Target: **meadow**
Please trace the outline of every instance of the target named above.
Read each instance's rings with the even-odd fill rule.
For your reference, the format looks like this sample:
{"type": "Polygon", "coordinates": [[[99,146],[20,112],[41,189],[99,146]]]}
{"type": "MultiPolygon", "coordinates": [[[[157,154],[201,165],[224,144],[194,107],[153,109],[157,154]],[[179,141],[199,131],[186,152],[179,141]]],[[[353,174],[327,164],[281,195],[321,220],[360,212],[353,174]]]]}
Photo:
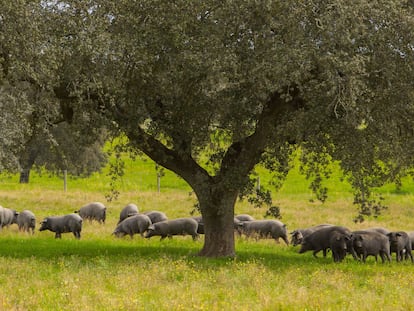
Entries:
{"type": "MultiPolygon", "coordinates": [[[[35,213],[39,223],[44,216],[70,213],[91,201],[103,201],[108,207],[107,222],[103,224],[84,222],[81,240],[77,240],[70,234],[63,234],[62,240],[55,240],[52,231],[37,232],[33,235],[18,232],[16,224],[4,229],[0,234],[0,310],[277,310],[409,310],[414,308],[412,297],[414,293],[414,265],[409,261],[398,263],[394,260],[390,263],[382,264],[370,256],[365,264],[354,261],[351,256],[340,263],[334,263],[331,257],[314,259],[311,252],[299,255],[297,247],[276,244],[273,240],[252,240],[236,237],[236,259],[208,259],[195,256],[203,244],[203,237],[194,243],[189,235],[161,241],[157,238],[144,239],[139,236],[118,239],[111,235],[123,206],[131,202],[136,203],[141,211],[162,210],[171,218],[189,216],[195,202],[191,190],[186,183],[169,171],[161,180],[161,192],[157,191],[156,173],[152,161],[126,160],[126,173],[118,183],[120,195],[116,201],[106,202],[105,197],[109,190],[109,179],[105,170],[88,178],[69,178],[67,191],[63,191],[62,178],[32,172],[30,185],[18,185],[18,175],[0,175],[0,205],[18,210],[29,209],[35,213]]],[[[355,229],[381,225],[391,230],[414,230],[414,211],[413,207],[414,185],[409,179],[398,191],[392,184],[380,189],[389,208],[378,218],[368,218],[362,225],[353,222],[356,211],[348,184],[335,175],[328,181],[329,197],[325,203],[318,202],[308,188],[308,183],[295,168],[279,191],[273,193],[274,203],[281,207],[282,221],[287,224],[289,230],[321,223],[335,223],[355,229]]],[[[236,213],[248,213],[259,219],[264,217],[265,210],[255,208],[244,200],[236,204],[236,213]]],[[[262,183],[267,183],[268,176],[263,174],[262,183]]]]}

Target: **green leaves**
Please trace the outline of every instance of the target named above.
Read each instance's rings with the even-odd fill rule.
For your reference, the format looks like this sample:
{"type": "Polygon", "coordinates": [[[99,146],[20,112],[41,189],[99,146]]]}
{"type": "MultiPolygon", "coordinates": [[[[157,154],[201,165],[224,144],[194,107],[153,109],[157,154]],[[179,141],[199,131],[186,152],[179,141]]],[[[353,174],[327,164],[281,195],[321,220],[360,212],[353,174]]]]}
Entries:
{"type": "MultiPolygon", "coordinates": [[[[5,3],[0,18],[0,46],[1,82],[7,81],[15,93],[22,92],[32,100],[19,82],[25,81],[35,89],[37,98],[32,108],[44,128],[58,118],[67,115],[61,108],[71,108],[84,128],[105,127],[116,135],[120,133],[140,133],[129,137],[133,146],[161,159],[164,165],[175,161],[174,171],[190,177],[196,175],[191,170],[214,177],[221,172],[238,188],[245,184],[246,175],[253,167],[252,162],[262,161],[275,171],[280,182],[289,170],[287,145],[301,146],[303,154],[303,170],[312,180],[311,187],[322,201],[328,196],[322,180],[329,176],[328,163],[338,160],[354,187],[368,189],[400,175],[413,164],[414,145],[410,131],[414,124],[413,88],[414,62],[412,8],[399,1],[316,1],[295,3],[287,1],[204,1],[200,2],[176,1],[96,1],[92,1],[33,2],[15,1],[5,3]],[[375,166],[386,162],[393,174],[379,174],[375,166]],[[242,155],[227,160],[228,168],[222,169],[222,164],[229,155],[228,148],[242,155]],[[275,96],[279,99],[273,106],[274,115],[264,116],[275,96]],[[217,132],[225,133],[225,143],[217,142],[217,132]],[[252,136],[259,144],[246,143],[252,136]],[[206,149],[211,161],[203,159],[206,149]]],[[[19,135],[25,133],[23,125],[19,135]]]]}

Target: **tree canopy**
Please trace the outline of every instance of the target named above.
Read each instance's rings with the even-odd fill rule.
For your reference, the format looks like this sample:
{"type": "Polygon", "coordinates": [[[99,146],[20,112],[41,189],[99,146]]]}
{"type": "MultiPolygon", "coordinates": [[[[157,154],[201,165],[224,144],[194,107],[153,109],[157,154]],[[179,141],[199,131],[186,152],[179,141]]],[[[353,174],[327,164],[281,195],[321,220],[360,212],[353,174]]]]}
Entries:
{"type": "Polygon", "coordinates": [[[0,169],[12,171],[20,170],[20,182],[29,182],[29,171],[33,166],[45,167],[50,171],[58,173],[67,170],[74,175],[87,175],[99,170],[106,162],[106,156],[102,149],[104,142],[107,137],[106,132],[100,126],[92,127],[88,124],[92,122],[90,113],[85,113],[80,109],[76,111],[64,101],[59,101],[54,94],[51,81],[53,71],[56,67],[53,62],[57,56],[46,53],[45,49],[49,35],[47,30],[52,24],[41,21],[45,15],[44,6],[39,6],[40,2],[21,1],[14,3],[5,3],[0,14],[0,32],[1,36],[0,51],[1,68],[0,81],[0,113],[3,117],[1,121],[2,134],[0,138],[0,169]]]}
{"type": "Polygon", "coordinates": [[[46,167],[50,172],[60,173],[65,170],[69,171],[72,175],[89,175],[93,172],[98,171],[106,164],[106,155],[103,150],[103,146],[107,138],[107,131],[99,126],[94,129],[90,126],[91,121],[88,114],[81,113],[83,111],[71,112],[71,119],[64,119],[60,110],[54,111],[44,110],[50,103],[44,106],[44,102],[49,100],[44,93],[31,87],[29,83],[18,83],[14,86],[3,84],[0,101],[0,114],[4,117],[0,120],[2,131],[0,139],[0,170],[16,171],[20,169],[20,182],[29,182],[29,173],[33,166],[38,167],[46,167]]]}
{"type": "Polygon", "coordinates": [[[121,133],[127,136],[130,148],[142,151],[160,165],[173,171],[186,180],[196,193],[206,228],[205,244],[199,255],[208,256],[234,256],[233,218],[235,199],[249,182],[249,175],[258,162],[284,175],[289,169],[288,160],[294,146],[302,148],[303,169],[314,178],[315,187],[323,198],[320,182],[327,162],[338,160],[361,202],[369,202],[370,189],[385,182],[397,180],[409,171],[413,163],[414,85],[414,17],[413,6],[407,1],[363,0],[350,2],[341,0],[297,2],[285,1],[116,1],[19,1],[5,3],[0,18],[2,85],[21,91],[21,83],[29,83],[54,100],[43,102],[48,111],[56,111],[64,117],[67,110],[82,111],[95,121],[90,126],[104,125],[116,135],[121,133]]]}

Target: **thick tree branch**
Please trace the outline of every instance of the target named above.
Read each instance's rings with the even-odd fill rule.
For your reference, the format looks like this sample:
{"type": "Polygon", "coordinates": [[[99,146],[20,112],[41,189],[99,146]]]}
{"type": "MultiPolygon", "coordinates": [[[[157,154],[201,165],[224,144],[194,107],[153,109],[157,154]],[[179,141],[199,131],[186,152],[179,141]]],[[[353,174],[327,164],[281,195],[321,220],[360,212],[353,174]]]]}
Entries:
{"type": "MultiPolygon", "coordinates": [[[[163,144],[151,135],[147,133],[138,125],[131,127],[130,125],[135,123],[130,120],[131,116],[127,113],[118,105],[109,104],[109,101],[95,92],[84,95],[96,103],[99,110],[106,110],[112,113],[120,128],[127,136],[131,143],[157,163],[166,168],[174,172],[183,178],[193,187],[198,183],[208,182],[210,178],[209,174],[193,159],[187,149],[185,150],[178,149],[174,150],[168,148],[163,144]]],[[[62,105],[67,105],[68,102],[75,99],[70,94],[65,87],[56,87],[54,90],[56,97],[60,99],[62,105]]]]}
{"type": "Polygon", "coordinates": [[[210,176],[205,169],[198,165],[196,161],[188,153],[180,153],[175,150],[172,150],[168,148],[163,144],[138,126],[135,128],[126,130],[126,134],[132,144],[136,145],[144,153],[157,163],[174,172],[183,178],[193,187],[198,183],[203,183],[208,182],[210,176]]]}
{"type": "MultiPolygon", "coordinates": [[[[176,130],[172,129],[169,133],[169,137],[172,139],[173,145],[173,149],[179,153],[185,153],[191,156],[192,150],[192,137],[184,132],[182,128],[176,130]]],[[[144,105],[151,119],[158,124],[168,124],[172,122],[168,113],[165,112],[164,106],[162,101],[159,99],[155,101],[154,105],[144,105]]]]}
{"type": "Polygon", "coordinates": [[[158,164],[176,173],[189,183],[194,188],[198,182],[199,183],[207,182],[210,178],[209,174],[200,166],[196,162],[191,156],[192,155],[181,150],[174,150],[167,148],[164,144],[148,133],[137,124],[131,127],[131,124],[135,124],[130,120],[130,115],[124,111],[119,105],[108,105],[102,97],[92,96],[94,100],[99,102],[99,105],[112,112],[120,128],[127,136],[131,144],[140,150],[158,164]]]}
{"type": "Polygon", "coordinates": [[[222,167],[218,176],[222,178],[234,180],[236,176],[243,177],[247,175],[259,161],[266,147],[271,143],[279,121],[289,113],[299,109],[304,106],[303,100],[301,99],[298,88],[292,88],[287,94],[290,99],[282,98],[282,94],[278,92],[274,93],[264,107],[258,120],[255,132],[249,136],[242,140],[234,143],[230,146],[222,162],[222,167]]]}

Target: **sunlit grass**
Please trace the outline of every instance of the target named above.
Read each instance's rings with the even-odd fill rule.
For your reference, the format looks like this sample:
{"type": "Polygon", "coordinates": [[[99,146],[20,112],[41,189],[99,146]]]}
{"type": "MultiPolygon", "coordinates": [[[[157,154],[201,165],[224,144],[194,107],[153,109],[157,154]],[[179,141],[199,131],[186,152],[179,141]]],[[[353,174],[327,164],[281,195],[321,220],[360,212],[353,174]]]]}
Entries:
{"type": "Polygon", "coordinates": [[[10,277],[1,279],[0,307],[4,309],[91,310],[150,310],[156,308],[160,310],[299,310],[309,309],[314,310],[373,310],[410,309],[412,289],[411,285],[414,280],[413,265],[407,262],[381,265],[370,259],[365,265],[348,258],[342,263],[336,264],[329,258],[314,259],[310,254],[299,255],[293,247],[277,245],[270,241],[253,242],[242,239],[237,242],[238,256],[234,259],[204,259],[193,255],[201,244],[185,238],[164,241],[136,239],[113,239],[106,237],[78,241],[68,238],[58,241],[44,237],[21,237],[16,235],[0,239],[1,273],[10,277]]]}

